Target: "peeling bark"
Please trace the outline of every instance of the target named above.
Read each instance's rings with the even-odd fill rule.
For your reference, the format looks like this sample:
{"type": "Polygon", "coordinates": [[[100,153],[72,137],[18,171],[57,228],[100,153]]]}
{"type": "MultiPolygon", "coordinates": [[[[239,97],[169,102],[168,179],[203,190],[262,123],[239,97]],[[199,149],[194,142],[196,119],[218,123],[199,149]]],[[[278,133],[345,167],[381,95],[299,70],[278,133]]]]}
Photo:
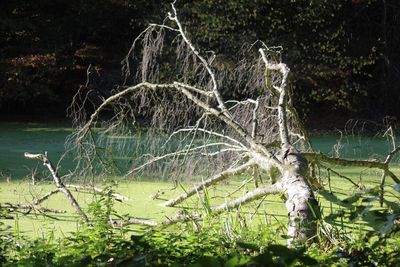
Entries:
{"type": "Polygon", "coordinates": [[[297,151],[292,147],[287,154],[285,160],[285,170],[282,179],[282,186],[287,199],[285,205],[287,209],[289,218],[288,233],[288,245],[291,246],[299,242],[304,243],[316,235],[316,225],[315,221],[320,217],[319,207],[312,190],[305,177],[308,165],[306,159],[297,151]]]}

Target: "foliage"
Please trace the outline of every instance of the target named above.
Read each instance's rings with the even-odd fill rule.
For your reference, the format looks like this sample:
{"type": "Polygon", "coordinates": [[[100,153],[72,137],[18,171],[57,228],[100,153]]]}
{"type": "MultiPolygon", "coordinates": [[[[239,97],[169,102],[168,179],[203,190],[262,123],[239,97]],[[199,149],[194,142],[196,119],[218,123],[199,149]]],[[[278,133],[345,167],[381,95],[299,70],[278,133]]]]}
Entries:
{"type": "Polygon", "coordinates": [[[357,6],[337,1],[287,1],[253,0],[251,1],[190,1],[184,4],[188,18],[182,21],[188,21],[188,26],[196,29],[188,32],[194,32],[193,39],[198,41],[199,45],[205,48],[213,50],[229,58],[243,50],[243,44],[261,40],[271,47],[278,44],[282,47],[283,52],[281,56],[291,69],[292,74],[291,81],[296,101],[295,105],[308,113],[311,109],[315,109],[323,105],[328,105],[338,110],[358,111],[361,107],[361,102],[365,100],[368,93],[368,87],[372,83],[370,67],[377,63],[378,55],[376,51],[378,45],[376,40],[369,39],[365,42],[364,33],[355,31],[353,26],[359,23],[360,17],[353,18],[347,17],[358,9],[365,9],[364,13],[373,13],[375,5],[365,0],[357,6]]]}
{"type": "MultiPolygon", "coordinates": [[[[292,69],[291,83],[296,107],[301,109],[301,114],[315,115],[322,111],[330,111],[333,107],[337,112],[374,117],[389,115],[397,116],[399,94],[395,87],[398,80],[399,54],[396,49],[400,41],[397,31],[399,24],[399,8],[396,1],[365,0],[361,1],[294,1],[250,0],[208,1],[188,0],[177,2],[180,15],[193,39],[204,50],[213,50],[219,55],[217,69],[231,68],[233,62],[238,60],[245,49],[244,44],[251,44],[258,40],[264,41],[268,45],[279,45],[283,47],[283,59],[292,69]],[[386,9],[386,21],[383,16],[386,9]]],[[[0,106],[3,110],[16,111],[22,106],[38,109],[39,105],[53,106],[63,112],[75,92],[86,78],[86,68],[92,64],[90,87],[107,92],[122,81],[118,64],[127,52],[132,38],[144,29],[149,21],[160,23],[163,19],[169,3],[157,1],[110,0],[92,1],[44,1],[36,2],[28,1],[4,1],[0,3],[0,71],[0,106]]],[[[242,91],[227,83],[225,93],[245,98],[242,91]]]]}
{"type": "Polygon", "coordinates": [[[155,1],[115,1],[111,0],[91,1],[54,1],[46,0],[37,2],[16,0],[18,1],[1,1],[0,6],[0,15],[0,109],[21,113],[21,107],[43,112],[43,108],[52,109],[64,113],[76,91],[86,78],[86,70],[89,65],[93,66],[91,81],[100,89],[110,90],[114,84],[120,81],[120,73],[115,73],[115,69],[119,69],[119,62],[127,51],[132,36],[137,35],[148,22],[149,18],[160,16],[155,1]]]}

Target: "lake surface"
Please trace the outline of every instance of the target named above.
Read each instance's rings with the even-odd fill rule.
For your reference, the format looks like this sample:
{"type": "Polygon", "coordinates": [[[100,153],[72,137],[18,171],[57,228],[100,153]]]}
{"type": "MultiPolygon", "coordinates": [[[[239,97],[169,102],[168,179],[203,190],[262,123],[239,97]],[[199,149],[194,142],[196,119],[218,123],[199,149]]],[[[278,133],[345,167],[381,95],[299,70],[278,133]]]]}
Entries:
{"type": "MultiPolygon", "coordinates": [[[[25,159],[24,154],[25,152],[36,153],[43,153],[47,151],[50,158],[55,164],[64,153],[64,143],[67,136],[71,133],[72,129],[67,123],[53,123],[49,124],[39,123],[0,123],[0,179],[10,176],[13,178],[19,178],[30,174],[32,169],[42,164],[36,161],[25,159]]],[[[64,170],[72,167],[72,160],[68,160],[61,167],[64,170]]],[[[37,169],[44,169],[40,167],[37,169]]]]}
{"type": "MultiPolygon", "coordinates": [[[[36,168],[41,171],[44,171],[39,162],[28,160],[24,158],[24,152],[37,153],[43,153],[47,151],[51,160],[56,164],[64,152],[64,143],[68,135],[72,132],[72,128],[66,123],[10,123],[0,122],[0,181],[8,177],[15,178],[19,178],[31,175],[32,169],[36,168]]],[[[346,136],[342,138],[338,135],[313,136],[312,140],[315,150],[334,156],[339,152],[343,156],[347,158],[370,158],[383,159],[391,149],[390,145],[384,137],[352,136],[346,136]],[[340,139],[340,145],[336,144],[340,139]]],[[[68,158],[61,162],[60,169],[60,173],[65,173],[74,166],[72,159],[68,158]]]]}

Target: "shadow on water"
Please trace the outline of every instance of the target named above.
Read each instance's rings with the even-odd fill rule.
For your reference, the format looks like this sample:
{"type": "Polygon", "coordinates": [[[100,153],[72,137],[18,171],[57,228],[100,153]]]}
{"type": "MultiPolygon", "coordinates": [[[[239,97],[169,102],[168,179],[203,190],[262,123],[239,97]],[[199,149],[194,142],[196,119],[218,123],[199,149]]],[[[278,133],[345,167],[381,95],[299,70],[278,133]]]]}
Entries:
{"type": "MultiPolygon", "coordinates": [[[[38,162],[24,159],[23,152],[40,153],[47,151],[51,160],[56,164],[65,151],[64,144],[66,138],[72,131],[70,124],[53,122],[49,123],[22,123],[0,122],[0,180],[4,180],[10,177],[13,179],[19,179],[25,177],[31,177],[33,169],[37,168],[39,174],[46,171],[38,162]]],[[[331,156],[336,156],[340,154],[342,157],[355,159],[368,158],[383,159],[391,149],[390,143],[383,137],[355,136],[345,136],[341,138],[337,135],[324,135],[311,138],[315,149],[331,156]]],[[[60,174],[65,174],[75,166],[71,158],[65,158],[62,162],[59,169],[60,174]]]]}

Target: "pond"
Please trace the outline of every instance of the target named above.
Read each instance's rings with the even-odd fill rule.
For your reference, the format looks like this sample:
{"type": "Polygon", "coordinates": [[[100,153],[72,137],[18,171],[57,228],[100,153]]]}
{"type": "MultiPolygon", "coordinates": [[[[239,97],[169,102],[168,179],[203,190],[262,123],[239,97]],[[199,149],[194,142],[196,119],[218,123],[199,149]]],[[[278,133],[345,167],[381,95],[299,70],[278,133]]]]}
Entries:
{"type": "MultiPolygon", "coordinates": [[[[32,170],[37,167],[40,163],[35,161],[25,159],[24,152],[37,153],[43,153],[47,151],[50,157],[54,162],[58,161],[64,152],[64,143],[67,136],[71,133],[72,129],[67,123],[12,123],[6,122],[8,123],[0,123],[0,179],[10,177],[15,178],[19,178],[30,174],[32,170]]],[[[68,160],[61,166],[63,169],[72,168],[72,160],[68,160]]]]}
{"type": "MultiPolygon", "coordinates": [[[[57,123],[53,122],[49,123],[20,123],[0,122],[0,181],[8,177],[15,178],[19,178],[31,175],[32,170],[36,168],[43,170],[40,166],[40,163],[30,160],[24,159],[23,152],[40,153],[47,151],[51,160],[56,163],[64,153],[64,143],[67,136],[73,131],[68,123],[57,123]]],[[[338,153],[347,158],[370,158],[383,159],[391,148],[385,137],[379,136],[345,136],[341,138],[339,135],[322,135],[320,136],[314,136],[312,140],[315,150],[334,156],[338,153]]],[[[60,172],[64,173],[73,168],[73,162],[71,158],[67,158],[61,162],[60,168],[60,172]]]]}

